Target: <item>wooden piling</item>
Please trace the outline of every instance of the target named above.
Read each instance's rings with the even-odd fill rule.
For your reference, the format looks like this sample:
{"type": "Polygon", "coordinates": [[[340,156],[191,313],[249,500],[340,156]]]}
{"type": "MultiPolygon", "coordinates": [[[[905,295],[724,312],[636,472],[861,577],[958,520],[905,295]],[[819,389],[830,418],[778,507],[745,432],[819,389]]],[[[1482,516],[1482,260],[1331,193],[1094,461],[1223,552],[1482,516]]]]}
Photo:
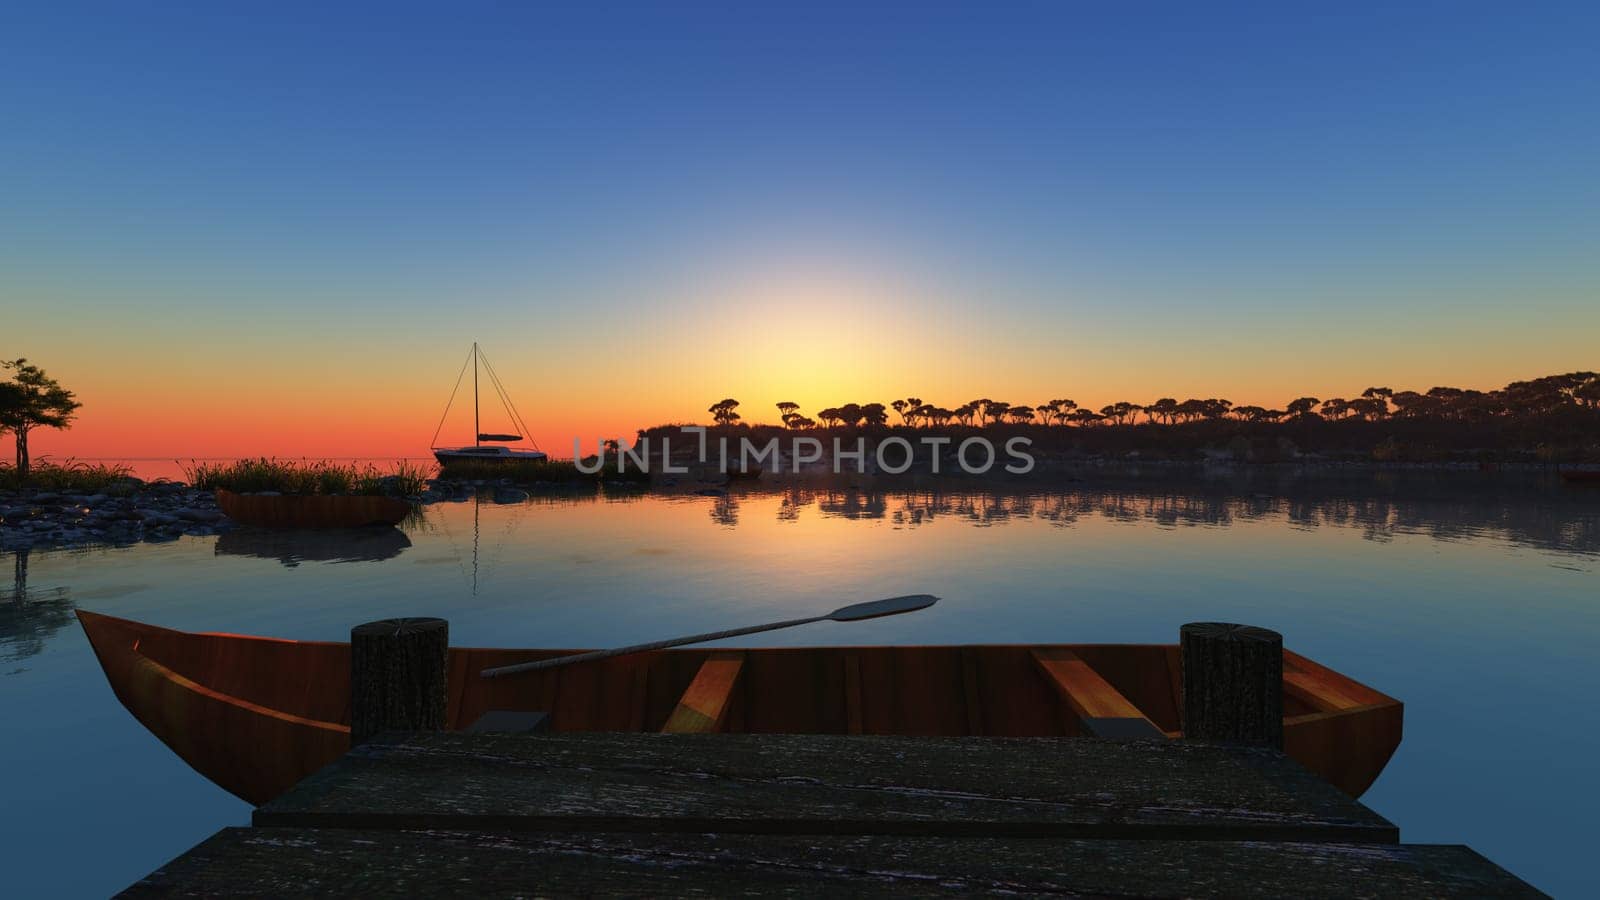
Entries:
{"type": "Polygon", "coordinates": [[[1283,654],[1281,634],[1267,629],[1227,623],[1188,623],[1180,628],[1180,646],[1182,663],[1183,727],[1187,739],[1204,740],[1283,748],[1283,654]]]}
{"type": "Polygon", "coordinates": [[[435,731],[444,729],[447,700],[448,623],[442,618],[408,617],[375,621],[356,626],[351,630],[351,746],[357,745],[386,730],[435,731]]]}

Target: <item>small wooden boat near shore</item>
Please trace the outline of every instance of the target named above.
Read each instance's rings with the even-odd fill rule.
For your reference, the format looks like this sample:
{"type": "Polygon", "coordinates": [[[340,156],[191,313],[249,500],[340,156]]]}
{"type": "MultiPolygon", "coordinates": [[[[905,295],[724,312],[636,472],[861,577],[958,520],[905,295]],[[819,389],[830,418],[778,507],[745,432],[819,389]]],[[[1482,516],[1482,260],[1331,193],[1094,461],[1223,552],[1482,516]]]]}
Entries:
{"type": "Polygon", "coordinates": [[[1559,473],[1563,480],[1570,484],[1592,486],[1600,486],[1600,470],[1564,470],[1559,473]]]}
{"type": "MultiPolygon", "coordinates": [[[[490,711],[546,711],[554,731],[699,731],[911,735],[1180,737],[1181,670],[1178,645],[1040,645],[818,647],[738,650],[690,649],[639,653],[503,678],[480,678],[482,669],[562,656],[579,650],[450,649],[447,728],[466,729],[490,711]]],[[[294,641],[219,633],[188,633],[80,610],[78,616],[117,697],[139,721],[203,776],[250,803],[263,804],[349,749],[350,645],[343,643],[294,641]]],[[[1284,748],[1291,757],[1355,797],[1373,783],[1402,739],[1402,703],[1303,657],[1284,650],[1284,748]]]]}
{"type": "Polygon", "coordinates": [[[270,528],[355,528],[374,525],[393,526],[403,520],[412,510],[411,503],[393,497],[360,495],[306,495],[240,494],[220,489],[215,492],[219,508],[228,517],[242,524],[270,528]]]}

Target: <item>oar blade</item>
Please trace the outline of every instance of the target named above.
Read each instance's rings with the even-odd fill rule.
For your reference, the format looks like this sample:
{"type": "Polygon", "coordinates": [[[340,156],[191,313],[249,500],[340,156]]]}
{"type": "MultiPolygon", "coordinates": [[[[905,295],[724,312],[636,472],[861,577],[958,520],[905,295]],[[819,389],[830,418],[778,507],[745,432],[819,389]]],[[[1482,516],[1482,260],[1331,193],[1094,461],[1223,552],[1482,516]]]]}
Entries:
{"type": "Polygon", "coordinates": [[[933,605],[938,601],[938,597],[926,594],[914,594],[855,604],[838,609],[828,616],[829,620],[843,622],[863,620],[917,611],[933,605]]]}

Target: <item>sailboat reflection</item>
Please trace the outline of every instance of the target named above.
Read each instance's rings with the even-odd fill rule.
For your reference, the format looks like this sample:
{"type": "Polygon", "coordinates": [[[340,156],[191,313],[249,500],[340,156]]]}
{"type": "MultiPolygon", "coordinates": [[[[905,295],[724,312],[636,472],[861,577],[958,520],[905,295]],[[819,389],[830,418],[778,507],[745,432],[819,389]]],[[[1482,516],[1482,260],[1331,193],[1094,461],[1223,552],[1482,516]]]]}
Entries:
{"type": "Polygon", "coordinates": [[[465,511],[457,512],[457,508],[438,508],[437,518],[423,525],[430,531],[436,527],[445,534],[465,577],[469,581],[471,597],[479,594],[480,567],[492,572],[522,520],[530,498],[525,491],[483,487],[457,498],[458,502],[469,503],[472,509],[470,551],[464,546],[465,536],[452,527],[453,520],[459,526],[465,511]],[[485,535],[483,525],[483,510],[487,506],[496,508],[490,512],[492,526],[489,534],[485,535]]]}
{"type": "Polygon", "coordinates": [[[275,559],[287,567],[294,567],[305,561],[338,563],[343,562],[378,561],[393,558],[412,545],[410,539],[397,528],[380,528],[301,530],[260,529],[241,527],[219,535],[215,547],[215,554],[275,559]]]}

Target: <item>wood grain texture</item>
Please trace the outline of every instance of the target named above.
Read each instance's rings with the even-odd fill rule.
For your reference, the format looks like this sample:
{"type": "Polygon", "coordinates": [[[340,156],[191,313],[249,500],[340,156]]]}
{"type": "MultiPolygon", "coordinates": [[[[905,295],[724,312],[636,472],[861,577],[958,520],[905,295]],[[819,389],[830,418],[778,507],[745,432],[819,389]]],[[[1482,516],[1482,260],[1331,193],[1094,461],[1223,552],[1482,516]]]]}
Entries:
{"type": "Polygon", "coordinates": [[[1032,656],[1044,677],[1048,680],[1091,736],[1111,736],[1096,725],[1103,720],[1114,720],[1119,734],[1148,738],[1164,737],[1163,731],[1147,718],[1139,708],[1113,687],[1073,651],[1063,648],[1043,648],[1032,651],[1032,656]]]}
{"type": "Polygon", "coordinates": [[[413,509],[409,502],[391,497],[346,495],[280,495],[238,494],[220,489],[215,492],[218,505],[223,514],[241,524],[270,528],[353,528],[369,526],[393,526],[401,522],[413,509]]]}
{"type": "Polygon", "coordinates": [[[1544,895],[1464,846],[1330,843],[1207,842],[915,837],[878,835],[778,836],[716,833],[543,835],[539,834],[277,828],[225,829],[130,887],[123,897],[300,896],[694,896],[765,895],[804,897],[906,895],[942,896],[1015,895],[1241,898],[1468,897],[1538,898],[1544,895]]]}
{"type": "Polygon", "coordinates": [[[447,719],[448,694],[447,673],[448,649],[448,624],[444,619],[428,617],[409,617],[381,620],[358,625],[351,630],[351,714],[350,741],[357,745],[379,732],[398,729],[410,731],[444,729],[447,719]]]}
{"type": "Polygon", "coordinates": [[[1281,635],[1267,629],[1229,623],[1204,622],[1184,624],[1180,629],[1180,645],[1183,670],[1183,729],[1185,738],[1243,743],[1280,748],[1284,747],[1283,652],[1281,635]]]}
{"type": "Polygon", "coordinates": [[[544,736],[467,735],[446,733],[380,736],[255,811],[255,825],[575,831],[715,831],[733,833],[868,833],[1182,839],[1397,841],[1396,827],[1274,750],[1184,742],[982,738],[917,739],[823,735],[673,735],[604,733],[544,736]]]}
{"type": "MultiPolygon", "coordinates": [[[[772,648],[749,650],[724,717],[723,730],[735,733],[787,733],[1030,736],[1069,736],[1087,733],[1034,662],[1033,650],[1068,649],[1168,735],[1177,736],[1180,719],[1178,648],[1170,645],[977,645],[973,646],[772,648]]],[[[115,694],[136,718],[201,774],[255,806],[336,759],[348,746],[350,645],[174,630],[80,610],[79,618],[115,694]]],[[[553,732],[658,731],[664,724],[712,651],[687,649],[642,654],[500,679],[476,677],[482,668],[575,653],[582,648],[522,649],[453,648],[449,651],[447,729],[466,728],[489,710],[548,711],[553,732]]],[[[1294,758],[1356,797],[1377,778],[1401,740],[1402,704],[1328,668],[1285,650],[1284,747],[1294,758]],[[1312,683],[1319,696],[1341,698],[1316,705],[1296,699],[1297,685],[1312,683]],[[1322,705],[1362,698],[1369,703],[1328,711],[1322,705]]]]}
{"type": "Polygon", "coordinates": [[[721,729],[743,666],[745,656],[743,652],[716,651],[709,655],[661,730],[667,733],[713,733],[721,729]]]}

